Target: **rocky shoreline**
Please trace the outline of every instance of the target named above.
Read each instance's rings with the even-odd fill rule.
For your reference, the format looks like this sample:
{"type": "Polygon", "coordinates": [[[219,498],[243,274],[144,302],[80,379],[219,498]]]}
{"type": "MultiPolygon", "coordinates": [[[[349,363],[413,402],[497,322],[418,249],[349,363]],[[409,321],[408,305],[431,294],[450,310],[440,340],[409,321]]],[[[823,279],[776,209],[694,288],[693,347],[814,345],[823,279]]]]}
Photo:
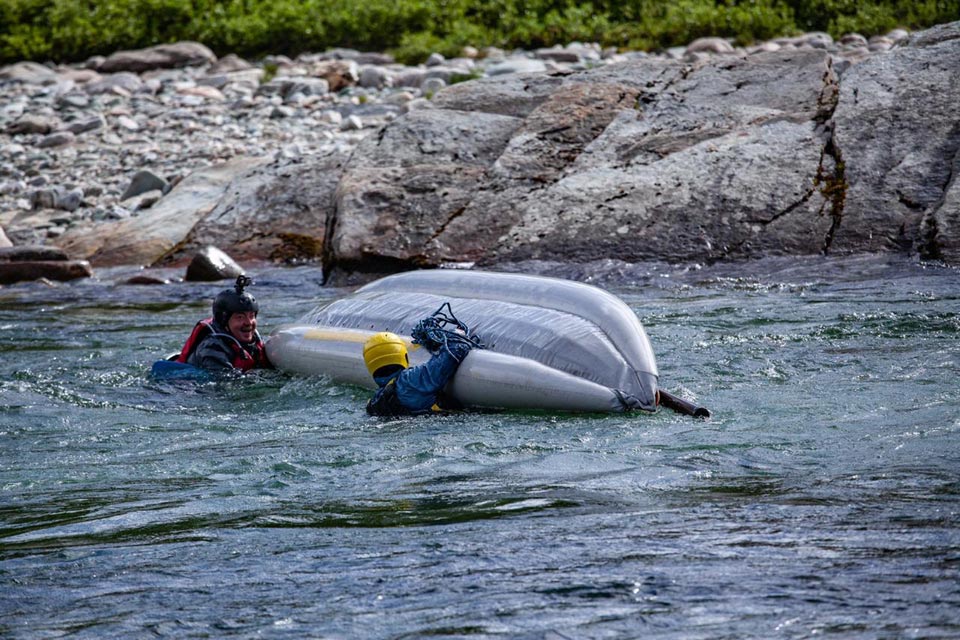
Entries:
{"type": "Polygon", "coordinates": [[[900,31],[869,41],[853,33],[835,43],[827,34],[809,34],[741,49],[712,37],[661,54],[619,53],[585,43],[531,52],[467,51],[454,61],[436,55],[419,67],[398,66],[386,55],[343,50],[250,62],[229,55],[219,59],[199,43],[179,43],[57,67],[25,62],[0,68],[0,245],[52,245],[94,265],[168,265],[182,263],[204,246],[216,245],[240,260],[322,261],[328,274],[375,273],[450,263],[494,265],[530,259],[717,260],[825,252],[900,251],[952,262],[960,261],[960,190],[955,179],[960,141],[956,71],[960,66],[960,22],[913,34],[900,31]]]}

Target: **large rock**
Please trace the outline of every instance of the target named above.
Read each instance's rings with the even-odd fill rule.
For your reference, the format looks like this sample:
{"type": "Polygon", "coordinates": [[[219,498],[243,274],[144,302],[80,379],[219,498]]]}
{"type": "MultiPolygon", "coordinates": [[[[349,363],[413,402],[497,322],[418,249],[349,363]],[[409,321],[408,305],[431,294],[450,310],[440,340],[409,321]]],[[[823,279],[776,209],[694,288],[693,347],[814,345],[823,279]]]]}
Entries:
{"type": "MultiPolygon", "coordinates": [[[[663,258],[674,260],[716,259],[775,253],[812,253],[821,250],[830,222],[819,214],[824,199],[814,187],[825,146],[817,121],[826,117],[835,100],[836,84],[828,56],[820,52],[793,52],[785,54],[762,54],[749,59],[719,60],[695,68],[662,66],[658,77],[645,79],[635,105],[620,109],[616,119],[571,160],[561,178],[499,205],[523,212],[518,221],[497,238],[496,249],[466,256],[487,262],[533,258],[592,260],[613,256],[628,260],[663,258]]],[[[441,247],[449,242],[442,236],[436,240],[441,247]]],[[[630,73],[630,78],[643,78],[642,73],[630,73]]],[[[538,158],[552,158],[557,154],[540,154],[538,158]]]]}
{"type": "Polygon", "coordinates": [[[641,60],[570,75],[475,83],[439,93],[432,108],[415,111],[387,126],[381,135],[360,146],[341,184],[330,265],[355,270],[362,262],[416,265],[466,261],[492,263],[532,258],[584,261],[613,256],[624,259],[667,258],[680,260],[821,251],[832,219],[821,214],[825,199],[816,185],[818,174],[834,169],[824,151],[830,137],[821,125],[835,104],[837,86],[829,55],[819,51],[796,51],[717,60],[692,65],[662,60],[641,60]],[[497,141],[476,154],[476,141],[497,141]],[[476,158],[466,167],[462,158],[476,158]]]}
{"type": "Polygon", "coordinates": [[[654,163],[594,168],[572,174],[515,204],[522,212],[521,219],[500,237],[494,249],[473,257],[488,263],[505,260],[540,259],[587,261],[613,257],[623,260],[663,259],[683,261],[776,254],[808,254],[820,251],[831,221],[817,214],[823,199],[812,186],[820,159],[822,144],[813,124],[776,121],[766,126],[732,132],[675,152],[654,163]],[[795,149],[792,155],[781,154],[776,146],[795,149]]]}
{"type": "Polygon", "coordinates": [[[907,43],[880,57],[872,58],[848,70],[844,75],[839,104],[834,115],[836,154],[843,160],[843,170],[835,178],[839,220],[832,247],[842,251],[919,250],[923,255],[960,261],[960,187],[957,183],[960,142],[960,22],[918,33],[907,43]]]}
{"type": "Polygon", "coordinates": [[[331,221],[331,247],[337,262],[356,270],[388,270],[407,263],[422,264],[426,244],[442,230],[447,221],[462,212],[483,179],[486,171],[502,152],[521,120],[508,116],[447,110],[423,110],[412,112],[375,136],[368,137],[356,149],[337,189],[336,218],[331,221]]]}
{"type": "Polygon", "coordinates": [[[461,111],[475,111],[517,117],[525,117],[550,97],[553,91],[563,84],[563,76],[533,75],[512,75],[504,77],[482,79],[472,82],[459,83],[448,88],[439,93],[432,99],[431,104],[434,108],[461,111]]]}
{"type": "Polygon", "coordinates": [[[614,257],[621,259],[716,260],[778,254],[896,250],[952,260],[960,259],[960,188],[956,179],[960,162],[960,85],[953,81],[960,64],[960,22],[915,34],[907,45],[848,68],[841,82],[828,51],[815,47],[680,62],[656,58],[638,59],[572,74],[513,76],[466,83],[441,91],[427,106],[394,121],[354,156],[341,183],[327,263],[328,270],[435,265],[450,261],[490,265],[524,259],[583,261],[614,257]],[[476,162],[463,167],[458,154],[471,155],[475,140],[498,139],[476,162]],[[490,114],[514,119],[507,128],[490,114]],[[467,135],[456,128],[460,122],[471,122],[467,135]]]}
{"type": "Polygon", "coordinates": [[[177,254],[207,245],[228,247],[231,254],[239,259],[270,259],[280,261],[307,261],[321,259],[328,222],[332,215],[337,187],[347,159],[347,152],[335,151],[328,155],[308,158],[302,163],[279,168],[271,166],[256,166],[229,185],[218,204],[196,224],[181,244],[177,254]]]}
{"type": "Polygon", "coordinates": [[[129,264],[152,265],[177,249],[185,240],[196,224],[207,216],[218,204],[233,180],[242,179],[254,168],[266,164],[267,160],[262,158],[238,158],[226,163],[197,171],[185,178],[159,202],[136,217],[116,223],[102,223],[93,229],[74,227],[58,239],[56,243],[72,255],[83,256],[96,265],[116,265],[129,264]]]}
{"type": "Polygon", "coordinates": [[[187,268],[185,275],[185,281],[214,281],[226,279],[233,279],[245,272],[229,255],[215,247],[211,246],[204,248],[194,256],[187,268]]]}
{"type": "Polygon", "coordinates": [[[132,177],[130,182],[121,196],[119,201],[124,201],[150,191],[158,190],[164,192],[169,191],[169,185],[166,180],[160,177],[148,170],[140,170],[132,177]]]}
{"type": "Polygon", "coordinates": [[[216,62],[217,58],[209,48],[199,43],[186,41],[170,44],[164,44],[138,50],[120,51],[109,56],[99,64],[96,71],[110,73],[123,71],[140,72],[156,69],[206,65],[216,62]]]}

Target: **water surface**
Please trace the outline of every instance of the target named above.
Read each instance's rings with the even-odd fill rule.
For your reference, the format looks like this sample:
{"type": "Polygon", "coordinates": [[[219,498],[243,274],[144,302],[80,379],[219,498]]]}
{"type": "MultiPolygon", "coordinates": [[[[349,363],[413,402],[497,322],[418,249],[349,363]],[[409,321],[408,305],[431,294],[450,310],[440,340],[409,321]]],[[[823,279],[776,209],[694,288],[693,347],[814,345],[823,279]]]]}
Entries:
{"type": "MultiPolygon", "coordinates": [[[[272,374],[203,385],[151,381],[147,373],[152,360],[177,349],[221,285],[183,284],[147,288],[114,284],[129,274],[104,269],[92,280],[65,285],[24,284],[0,289],[0,636],[9,638],[100,637],[373,638],[468,637],[550,638],[947,638],[960,636],[960,272],[953,268],[880,257],[794,259],[709,267],[600,263],[584,267],[532,263],[524,268],[593,282],[623,297],[647,326],[666,389],[708,405],[714,418],[700,422],[665,411],[654,415],[469,414],[381,422],[364,414],[367,391],[326,381],[272,374]]],[[[256,270],[262,329],[296,319],[321,299],[346,293],[321,286],[319,270],[305,268],[256,270]]]]}

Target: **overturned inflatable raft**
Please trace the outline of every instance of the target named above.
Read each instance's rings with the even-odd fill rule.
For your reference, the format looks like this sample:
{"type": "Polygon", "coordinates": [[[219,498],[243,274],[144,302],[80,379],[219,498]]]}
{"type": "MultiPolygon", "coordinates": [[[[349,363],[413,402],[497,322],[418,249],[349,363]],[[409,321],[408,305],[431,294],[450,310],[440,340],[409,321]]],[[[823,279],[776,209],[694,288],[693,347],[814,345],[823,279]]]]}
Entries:
{"type": "MultiPolygon", "coordinates": [[[[456,316],[481,338],[487,349],[470,351],[446,390],[467,407],[600,412],[655,411],[659,373],[651,346],[639,319],[622,300],[594,286],[563,280],[536,276],[475,271],[431,270],[401,273],[370,283],[348,296],[320,305],[295,324],[278,328],[266,342],[267,355],[278,368],[293,373],[330,376],[331,380],[376,388],[362,358],[362,344],[377,331],[390,331],[408,339],[417,323],[448,302],[456,316]]],[[[425,349],[409,343],[411,366],[424,362],[431,356],[425,349]]]]}

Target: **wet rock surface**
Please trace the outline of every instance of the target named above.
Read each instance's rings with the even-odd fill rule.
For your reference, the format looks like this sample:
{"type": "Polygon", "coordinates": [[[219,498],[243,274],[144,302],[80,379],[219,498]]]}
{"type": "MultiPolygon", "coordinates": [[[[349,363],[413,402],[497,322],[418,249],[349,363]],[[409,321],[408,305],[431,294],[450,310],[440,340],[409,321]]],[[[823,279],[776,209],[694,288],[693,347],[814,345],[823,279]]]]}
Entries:
{"type": "Polygon", "coordinates": [[[703,39],[658,55],[615,52],[581,44],[532,52],[472,51],[453,61],[436,55],[418,68],[395,64],[388,56],[343,50],[250,62],[231,55],[218,59],[193,42],[58,67],[21,63],[0,68],[0,228],[14,245],[48,243],[95,264],[182,265],[203,246],[217,246],[240,260],[322,261],[330,275],[457,263],[501,265],[520,260],[711,260],[819,252],[906,251],[953,261],[960,260],[960,197],[956,186],[960,91],[951,71],[960,67],[960,22],[910,35],[899,31],[871,41],[852,33],[835,43],[826,33],[782,38],[742,50],[721,39],[703,39]]]}
{"type": "Polygon", "coordinates": [[[69,260],[67,254],[58,248],[38,245],[6,246],[0,244],[0,284],[12,284],[18,282],[43,279],[58,281],[67,281],[91,276],[93,272],[89,262],[82,260],[69,260]]]}
{"type": "Polygon", "coordinates": [[[193,257],[188,266],[185,275],[185,281],[213,281],[231,278],[235,278],[244,273],[243,269],[228,255],[215,247],[205,247],[193,257]]]}

